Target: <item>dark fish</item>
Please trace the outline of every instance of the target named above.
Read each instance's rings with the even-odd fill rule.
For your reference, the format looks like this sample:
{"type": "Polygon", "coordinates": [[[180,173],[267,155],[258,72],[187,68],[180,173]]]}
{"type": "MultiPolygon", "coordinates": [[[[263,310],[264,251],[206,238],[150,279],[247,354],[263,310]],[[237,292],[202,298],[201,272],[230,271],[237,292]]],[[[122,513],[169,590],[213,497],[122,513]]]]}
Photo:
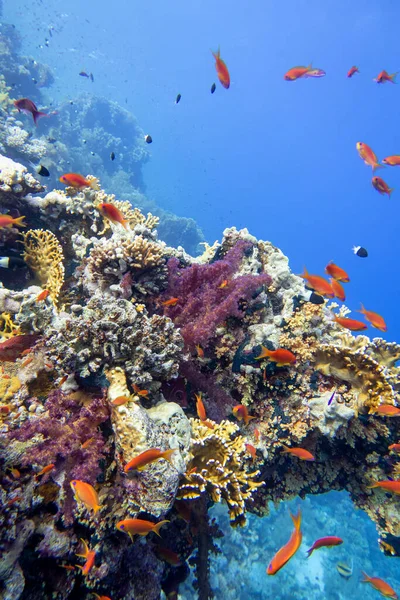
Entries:
{"type": "Polygon", "coordinates": [[[111,161],[114,161],[116,156],[114,152],[112,151],[110,155],[111,161]]]}
{"type": "Polygon", "coordinates": [[[40,164],[36,169],[37,174],[40,176],[45,177],[49,177],[50,175],[50,173],[48,169],[44,166],[40,164]]]}
{"type": "Polygon", "coordinates": [[[89,76],[85,71],[81,71],[80,73],[79,71],[79,75],[83,77],[89,78],[89,76]]]}
{"type": "Polygon", "coordinates": [[[330,406],[333,400],[336,393],[336,391],[335,389],[331,396],[328,402],[328,406],[330,406]]]}
{"type": "Polygon", "coordinates": [[[215,94],[214,93],[216,89],[216,85],[214,82],[211,87],[211,94],[215,94]]]}
{"type": "Polygon", "coordinates": [[[53,137],[48,137],[47,140],[49,143],[53,144],[58,141],[57,140],[57,139],[53,137]]]}
{"type": "Polygon", "coordinates": [[[180,102],[181,98],[181,94],[178,94],[175,101],[175,104],[178,104],[180,102]]]}
{"type": "Polygon", "coordinates": [[[336,566],[336,568],[338,572],[343,578],[348,579],[352,576],[353,572],[353,566],[350,567],[349,565],[343,562],[338,562],[336,566]]]}
{"type": "Polygon", "coordinates": [[[26,263],[25,262],[22,258],[16,257],[0,257],[0,267],[3,268],[9,268],[9,269],[26,267],[26,263]]]}
{"type": "Polygon", "coordinates": [[[94,81],[94,77],[92,73],[90,73],[90,78],[93,83],[94,81]]]}
{"type": "Polygon", "coordinates": [[[368,257],[368,253],[366,249],[360,246],[354,246],[353,248],[353,252],[358,256],[362,258],[364,258],[368,257]]]}
{"type": "Polygon", "coordinates": [[[324,304],[325,301],[323,297],[320,295],[314,292],[312,292],[308,300],[310,302],[317,305],[324,304]]]}
{"type": "Polygon", "coordinates": [[[147,135],[144,136],[144,138],[145,142],[149,144],[153,142],[151,141],[153,141],[151,136],[147,134],[147,135]]]}

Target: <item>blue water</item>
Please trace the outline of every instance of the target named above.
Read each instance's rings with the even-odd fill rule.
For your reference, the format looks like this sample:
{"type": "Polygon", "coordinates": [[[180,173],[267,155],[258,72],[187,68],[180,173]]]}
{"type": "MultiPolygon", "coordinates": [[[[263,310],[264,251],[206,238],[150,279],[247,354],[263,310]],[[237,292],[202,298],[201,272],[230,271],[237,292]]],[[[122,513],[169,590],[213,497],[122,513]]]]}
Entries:
{"type": "MultiPolygon", "coordinates": [[[[380,196],[371,184],[372,170],[361,162],[355,147],[358,140],[368,143],[380,157],[400,153],[400,138],[397,125],[400,87],[392,84],[378,85],[371,80],[384,68],[390,73],[398,70],[398,43],[400,8],[398,1],[354,0],[350,4],[333,0],[287,0],[283,2],[176,1],[83,0],[4,0],[4,20],[15,24],[23,35],[24,50],[50,66],[56,77],[55,85],[45,93],[54,106],[85,91],[116,101],[134,113],[144,131],[152,135],[151,160],[144,168],[145,193],[161,207],[196,220],[210,243],[221,238],[225,226],[247,227],[256,237],[270,240],[288,256],[294,273],[302,271],[304,264],[310,272],[323,274],[324,266],[332,259],[348,271],[352,282],[346,286],[347,305],[354,310],[361,304],[383,315],[389,327],[386,335],[371,329],[368,334],[400,341],[400,322],[398,318],[399,276],[400,167],[382,169],[379,173],[395,191],[391,198],[380,196]],[[326,78],[284,82],[283,75],[291,66],[311,63],[327,72],[326,78]],[[217,80],[211,49],[219,47],[231,74],[231,89],[224,90],[217,80]],[[369,258],[358,259],[350,250],[354,244],[367,247],[369,258]],[[348,80],[346,74],[351,65],[357,65],[361,72],[348,80]],[[77,75],[82,70],[95,74],[94,83],[77,75]],[[212,82],[218,83],[214,96],[209,93],[212,82]],[[178,92],[183,96],[178,106],[173,103],[178,92]]],[[[325,590],[324,598],[374,597],[365,585],[348,595],[342,580],[339,596],[325,590]]],[[[393,569],[393,562],[377,553],[373,556],[383,575],[393,569]]],[[[372,548],[377,543],[372,524],[365,532],[372,548]]],[[[256,597],[270,597],[268,587],[256,597]]],[[[353,520],[351,504],[346,504],[349,516],[353,520]]],[[[262,524],[268,537],[268,518],[262,524]]],[[[350,553],[356,561],[357,548],[350,553]]]]}

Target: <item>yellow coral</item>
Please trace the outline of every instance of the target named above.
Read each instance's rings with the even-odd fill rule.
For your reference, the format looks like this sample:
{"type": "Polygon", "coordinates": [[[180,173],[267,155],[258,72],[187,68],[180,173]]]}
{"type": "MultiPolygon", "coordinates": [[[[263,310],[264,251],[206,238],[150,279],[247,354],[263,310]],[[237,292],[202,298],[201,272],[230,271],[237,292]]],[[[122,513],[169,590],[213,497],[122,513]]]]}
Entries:
{"type": "Polygon", "coordinates": [[[23,234],[24,238],[24,259],[26,263],[35,273],[43,288],[48,289],[54,304],[57,305],[60,292],[64,282],[64,269],[63,262],[64,258],[62,248],[54,234],[48,230],[36,229],[23,234]]]}
{"type": "Polygon", "coordinates": [[[321,306],[306,302],[299,309],[295,311],[290,319],[288,319],[283,332],[279,339],[279,345],[293,352],[299,361],[304,362],[312,359],[314,353],[317,347],[317,337],[315,333],[315,320],[322,320],[322,310],[321,306]]]}
{"type": "Polygon", "coordinates": [[[138,208],[133,208],[129,201],[114,201],[113,204],[123,213],[124,217],[128,222],[132,229],[138,224],[142,225],[148,229],[152,230],[157,226],[159,222],[159,218],[155,216],[150,213],[148,213],[146,218],[143,214],[138,208]]]}
{"type": "Polygon", "coordinates": [[[8,339],[12,337],[21,333],[20,328],[12,321],[11,314],[4,311],[0,316],[0,339],[8,339]]]}
{"type": "Polygon", "coordinates": [[[9,379],[5,379],[0,376],[0,396],[1,402],[5,402],[12,399],[14,395],[21,387],[21,383],[17,376],[13,376],[9,379]]]}
{"type": "Polygon", "coordinates": [[[225,499],[228,506],[231,524],[233,527],[245,524],[246,502],[252,501],[252,493],[265,482],[256,482],[259,471],[249,471],[248,455],[245,444],[246,440],[240,435],[238,426],[230,421],[223,421],[219,424],[211,422],[212,428],[206,426],[201,420],[191,419],[192,431],[192,441],[190,451],[192,455],[185,478],[178,491],[178,498],[185,499],[192,499],[200,497],[202,493],[208,492],[215,503],[225,499]]]}

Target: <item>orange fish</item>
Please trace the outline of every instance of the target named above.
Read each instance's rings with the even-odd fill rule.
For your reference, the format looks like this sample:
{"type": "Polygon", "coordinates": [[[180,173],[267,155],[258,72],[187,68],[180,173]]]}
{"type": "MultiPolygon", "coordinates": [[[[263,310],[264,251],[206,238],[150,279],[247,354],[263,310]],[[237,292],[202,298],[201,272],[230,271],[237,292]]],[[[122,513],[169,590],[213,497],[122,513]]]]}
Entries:
{"type": "Polygon", "coordinates": [[[94,439],[93,436],[92,438],[90,438],[83,443],[82,442],[81,449],[86,449],[93,443],[94,439]]]}
{"type": "Polygon", "coordinates": [[[357,72],[359,73],[359,71],[358,67],[354,66],[350,68],[347,74],[347,77],[350,78],[357,72]]]}
{"type": "Polygon", "coordinates": [[[343,541],[340,537],[332,536],[327,536],[319,539],[315,541],[309,550],[307,550],[308,558],[313,552],[313,551],[322,547],[331,547],[340,545],[344,542],[343,541]]]}
{"type": "Polygon", "coordinates": [[[20,471],[16,468],[11,468],[9,469],[11,473],[14,478],[14,479],[18,479],[22,476],[21,475],[20,471]]]}
{"type": "Polygon", "coordinates": [[[304,76],[310,71],[312,70],[312,66],[311,64],[308,66],[297,66],[292,68],[288,70],[284,76],[285,81],[293,81],[304,76]]]}
{"type": "Polygon", "coordinates": [[[382,163],[388,166],[400,166],[400,155],[394,155],[386,157],[382,161],[382,163]]]}
{"type": "Polygon", "coordinates": [[[396,495],[400,495],[400,481],[390,480],[381,480],[383,481],[378,481],[373,484],[374,485],[367,486],[369,490],[370,489],[380,488],[387,492],[393,493],[396,495]]]}
{"type": "Polygon", "coordinates": [[[37,474],[36,472],[35,478],[37,478],[53,470],[55,466],[53,463],[46,466],[40,471],[37,474]]]}
{"type": "Polygon", "coordinates": [[[22,112],[26,114],[32,114],[33,119],[36,126],[39,118],[44,117],[48,117],[48,114],[40,111],[38,111],[37,107],[34,102],[27,98],[22,98],[14,101],[14,105],[18,110],[18,112],[22,112]]]}
{"type": "Polygon", "coordinates": [[[125,404],[129,401],[131,401],[131,398],[126,396],[120,396],[111,401],[111,404],[115,406],[120,406],[125,404]]]}
{"type": "Polygon", "coordinates": [[[168,300],[161,303],[162,305],[167,307],[172,306],[172,307],[176,305],[179,300],[179,298],[172,298],[168,300]]]}
{"type": "Polygon", "coordinates": [[[308,274],[306,268],[304,268],[304,273],[299,276],[307,281],[307,287],[312,289],[319,294],[330,298],[334,298],[334,293],[331,286],[327,280],[321,276],[308,274]]]}
{"type": "Polygon", "coordinates": [[[204,358],[204,351],[200,345],[196,345],[196,349],[198,357],[200,358],[204,358]]]}
{"type": "Polygon", "coordinates": [[[206,410],[204,404],[202,400],[201,394],[195,394],[196,402],[196,408],[197,414],[199,418],[201,421],[205,421],[207,417],[206,412],[206,410]]]}
{"type": "Polygon", "coordinates": [[[67,381],[68,377],[68,375],[64,375],[61,379],[58,385],[61,386],[67,381]]]}
{"type": "Polygon", "coordinates": [[[36,298],[36,302],[39,302],[44,300],[48,297],[50,293],[48,289],[44,289],[36,298]]]}
{"type": "Polygon", "coordinates": [[[385,322],[383,318],[377,313],[372,311],[366,310],[362,304],[361,305],[361,310],[357,311],[358,312],[362,313],[368,322],[374,327],[384,332],[387,331],[387,327],[385,322]]]}
{"type": "Polygon", "coordinates": [[[391,194],[394,190],[394,188],[389,188],[388,184],[381,178],[376,176],[372,178],[372,184],[375,189],[382,195],[387,194],[390,199],[391,194]]]}
{"type": "Polygon", "coordinates": [[[157,448],[152,448],[143,452],[132,459],[126,464],[124,468],[124,472],[127,473],[133,470],[142,471],[146,465],[150,464],[162,458],[173,464],[171,458],[172,454],[178,449],[176,448],[170,449],[163,451],[157,448]]]}
{"type": "Polygon", "coordinates": [[[375,81],[379,84],[381,84],[389,81],[393,83],[395,83],[395,79],[398,72],[392,73],[394,74],[389,74],[386,70],[382,70],[374,80],[375,81]]]}
{"type": "Polygon", "coordinates": [[[253,460],[256,459],[256,454],[257,450],[256,449],[253,445],[246,443],[245,446],[248,453],[252,456],[253,460]]]}
{"type": "Polygon", "coordinates": [[[362,142],[357,142],[356,147],[360,157],[368,166],[371,166],[373,171],[378,168],[382,167],[379,163],[376,155],[368,145],[362,142]]]}
{"type": "Polygon", "coordinates": [[[289,448],[289,447],[283,444],[282,443],[283,448],[282,453],[288,453],[300,459],[301,460],[310,461],[314,461],[315,457],[308,451],[302,448],[298,447],[289,448]]]}
{"type": "Polygon", "coordinates": [[[68,571],[74,571],[75,569],[75,567],[71,565],[57,565],[60,567],[68,571]]]}
{"type": "Polygon", "coordinates": [[[254,435],[256,442],[259,442],[260,438],[260,434],[259,430],[255,427],[254,430],[254,435]]]}
{"type": "Polygon", "coordinates": [[[341,268],[335,264],[334,264],[332,260],[325,268],[325,272],[331,276],[334,280],[342,282],[347,283],[350,281],[348,274],[341,268]]]}
{"type": "Polygon", "coordinates": [[[391,445],[387,448],[391,451],[398,453],[400,453],[400,443],[396,443],[391,445]]]}
{"type": "Polygon", "coordinates": [[[251,420],[257,418],[253,416],[249,416],[247,408],[245,405],[239,404],[232,409],[233,414],[234,414],[238,421],[242,421],[243,420],[245,425],[247,426],[250,421],[251,420]]]}
{"type": "Polygon", "coordinates": [[[400,416],[400,409],[395,406],[391,405],[380,405],[372,409],[368,412],[371,414],[376,414],[389,417],[396,417],[400,416]]]}
{"type": "Polygon", "coordinates": [[[95,596],[96,600],[111,600],[111,598],[107,596],[101,595],[100,597],[98,594],[94,593],[92,594],[95,596]]]}
{"type": "Polygon", "coordinates": [[[69,483],[75,495],[75,498],[78,503],[83,503],[89,511],[93,510],[95,515],[101,507],[99,504],[99,501],[97,493],[93,487],[93,486],[85,482],[78,480],[73,480],[69,483]]]}
{"type": "Polygon", "coordinates": [[[25,227],[27,226],[24,222],[25,216],[14,218],[7,214],[0,214],[0,229],[3,228],[10,228],[14,226],[25,227]]]}
{"type": "Polygon", "coordinates": [[[163,520],[158,523],[154,523],[146,520],[128,518],[124,520],[120,521],[116,524],[116,528],[120,531],[127,533],[133,542],[133,535],[137,535],[146,536],[148,533],[153,532],[157,534],[160,538],[159,530],[162,526],[170,522],[167,520],[163,520]]]}
{"type": "Polygon", "coordinates": [[[343,286],[336,280],[332,278],[331,277],[330,282],[331,286],[335,294],[335,297],[339,299],[343,302],[345,301],[345,294],[343,286]]]}
{"type": "Polygon", "coordinates": [[[362,583],[369,583],[372,587],[378,591],[385,597],[390,598],[394,600],[398,600],[398,596],[391,586],[383,580],[377,577],[370,577],[364,572],[362,572],[363,578],[362,583]]]}
{"type": "Polygon", "coordinates": [[[217,287],[220,289],[221,289],[225,288],[228,284],[228,280],[223,280],[221,284],[217,287]]]}
{"type": "Polygon", "coordinates": [[[337,323],[343,327],[350,330],[351,331],[361,331],[367,329],[367,325],[364,323],[360,321],[348,318],[343,317],[339,317],[335,315],[334,314],[333,320],[337,323]]]}
{"type": "Polygon", "coordinates": [[[156,546],[155,550],[156,550],[157,555],[159,556],[165,561],[169,564],[173,566],[180,566],[182,563],[182,561],[178,554],[170,549],[166,547],[160,546],[156,546]]]}
{"type": "Polygon", "coordinates": [[[296,363],[296,357],[291,351],[281,348],[272,351],[267,349],[266,347],[262,346],[262,350],[260,355],[255,358],[257,360],[267,358],[272,362],[276,363],[277,366],[285,366],[296,363]]]}
{"type": "Polygon", "coordinates": [[[140,387],[134,383],[132,386],[135,393],[136,394],[142,397],[146,397],[147,398],[149,393],[148,390],[142,389],[140,389],[140,387]]]}
{"type": "Polygon", "coordinates": [[[87,575],[95,563],[95,558],[96,554],[94,550],[90,550],[86,542],[81,538],[80,542],[81,541],[83,545],[83,553],[76,553],[76,556],[81,557],[86,559],[84,566],[75,565],[82,570],[82,575],[87,575]]]}
{"type": "Polygon", "coordinates": [[[289,540],[275,555],[268,566],[266,571],[268,575],[274,575],[291,559],[300,547],[302,539],[302,534],[300,529],[301,525],[301,513],[299,509],[297,515],[290,514],[295,527],[289,540]]]}
{"type": "Polygon", "coordinates": [[[90,187],[94,189],[96,187],[96,183],[94,180],[90,181],[81,175],[76,173],[66,173],[59,178],[59,181],[65,185],[79,189],[86,187],[90,187]]]}
{"type": "Polygon", "coordinates": [[[114,205],[110,203],[101,203],[96,206],[97,210],[102,214],[102,216],[106,218],[115,224],[121,224],[126,230],[128,221],[124,217],[120,210],[114,205]]]}
{"type": "Polygon", "coordinates": [[[215,67],[217,72],[218,78],[223,87],[227,90],[230,86],[230,77],[228,69],[224,61],[220,57],[220,50],[219,47],[217,52],[212,52],[215,59],[215,67]]]}

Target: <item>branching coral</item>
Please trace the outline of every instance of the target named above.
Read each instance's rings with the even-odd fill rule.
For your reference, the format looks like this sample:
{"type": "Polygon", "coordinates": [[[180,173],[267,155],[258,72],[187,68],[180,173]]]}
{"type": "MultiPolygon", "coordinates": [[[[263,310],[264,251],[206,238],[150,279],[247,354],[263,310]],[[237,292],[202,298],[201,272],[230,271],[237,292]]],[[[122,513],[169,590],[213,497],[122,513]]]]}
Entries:
{"type": "Polygon", "coordinates": [[[187,499],[199,498],[204,492],[208,493],[214,502],[225,500],[228,506],[231,524],[233,527],[245,525],[246,520],[245,513],[247,504],[251,503],[252,495],[257,488],[263,485],[263,482],[256,483],[259,471],[251,471],[246,453],[245,440],[240,434],[238,426],[228,421],[223,421],[219,424],[212,423],[211,429],[201,421],[196,419],[191,419],[192,429],[192,438],[191,453],[193,457],[189,463],[187,472],[178,492],[178,498],[187,499]]]}
{"type": "Polygon", "coordinates": [[[44,289],[48,289],[51,297],[55,305],[57,304],[60,292],[64,282],[64,267],[63,262],[64,258],[62,248],[56,237],[51,231],[39,229],[37,230],[30,230],[24,234],[24,259],[27,264],[35,273],[44,289]]]}
{"type": "Polygon", "coordinates": [[[4,339],[8,339],[12,337],[21,333],[19,326],[14,323],[10,314],[5,312],[0,314],[0,341],[3,341],[4,339]]]}

